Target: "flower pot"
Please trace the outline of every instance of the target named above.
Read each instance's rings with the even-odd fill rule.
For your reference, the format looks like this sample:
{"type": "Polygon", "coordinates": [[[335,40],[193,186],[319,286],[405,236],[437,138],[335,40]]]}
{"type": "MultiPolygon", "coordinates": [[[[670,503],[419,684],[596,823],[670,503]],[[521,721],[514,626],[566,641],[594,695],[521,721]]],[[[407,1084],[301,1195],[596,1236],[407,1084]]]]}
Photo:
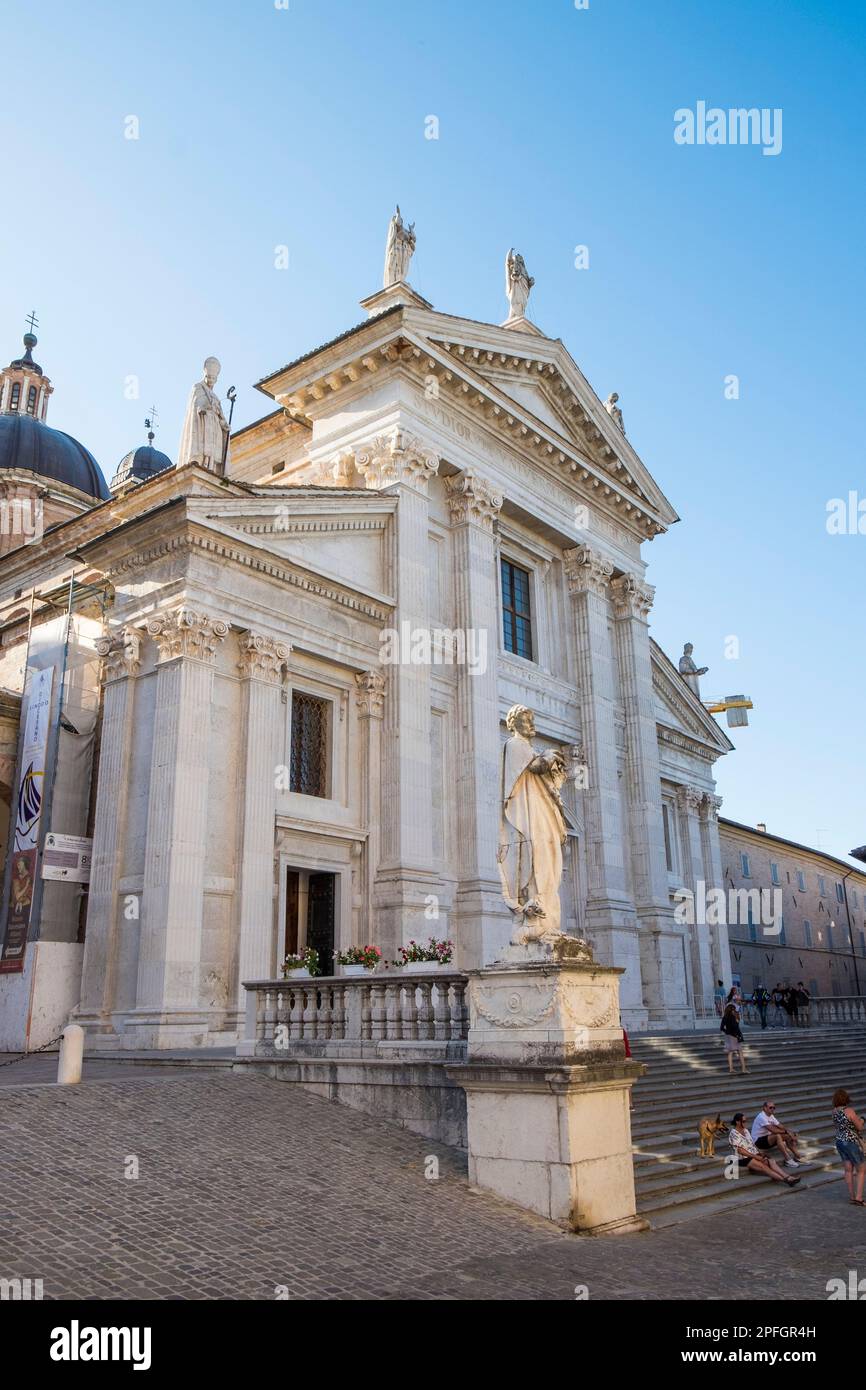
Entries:
{"type": "Polygon", "coordinates": [[[360,977],[373,972],[362,964],[347,964],[340,967],[341,975],[349,977],[360,977]]]}
{"type": "Polygon", "coordinates": [[[287,971],[287,978],[292,979],[308,979],[312,978],[308,969],[302,967],[287,971]]]}
{"type": "Polygon", "coordinates": [[[408,962],[400,968],[402,974],[411,975],[415,975],[433,973],[450,969],[452,967],[451,963],[444,963],[436,961],[418,961],[414,962],[408,962]]]}

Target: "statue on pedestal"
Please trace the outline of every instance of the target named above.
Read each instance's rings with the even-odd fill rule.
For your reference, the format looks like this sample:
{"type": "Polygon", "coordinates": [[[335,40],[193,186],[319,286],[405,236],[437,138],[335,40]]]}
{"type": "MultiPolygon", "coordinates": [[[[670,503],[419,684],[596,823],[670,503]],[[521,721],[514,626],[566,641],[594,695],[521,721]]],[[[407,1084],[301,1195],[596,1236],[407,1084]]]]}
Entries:
{"type": "Polygon", "coordinates": [[[209,356],[204,362],[204,378],[193,387],[189,398],[177,460],[177,469],[193,461],[216,473],[222,474],[227,457],[227,445],[229,429],[218,395],[214,389],[221,367],[219,360],[209,356]]]}
{"type": "Polygon", "coordinates": [[[534,713],[522,705],[514,705],[507,714],[506,724],[511,736],[503,748],[501,786],[501,815],[498,860],[504,898],[516,920],[512,944],[525,945],[532,941],[555,942],[561,933],[559,890],[563,867],[562,847],[566,838],[566,819],[560,793],[567,771],[566,758],[560,749],[537,755],[530,740],[535,736],[534,713]]]}
{"type": "Polygon", "coordinates": [[[507,253],[505,265],[505,289],[509,304],[509,320],[525,317],[530,291],[536,281],[528,274],[523,257],[512,248],[507,253]]]}
{"type": "Polygon", "coordinates": [[[406,227],[403,222],[398,204],[396,210],[390,221],[386,246],[383,288],[387,288],[395,283],[407,281],[409,264],[416,245],[416,237],[413,223],[406,227]]]}
{"type": "Polygon", "coordinates": [[[683,650],[683,654],[679,660],[679,672],[695,695],[700,699],[700,686],[699,677],[708,671],[708,667],[698,668],[692,658],[693,644],[686,643],[683,650]]]}

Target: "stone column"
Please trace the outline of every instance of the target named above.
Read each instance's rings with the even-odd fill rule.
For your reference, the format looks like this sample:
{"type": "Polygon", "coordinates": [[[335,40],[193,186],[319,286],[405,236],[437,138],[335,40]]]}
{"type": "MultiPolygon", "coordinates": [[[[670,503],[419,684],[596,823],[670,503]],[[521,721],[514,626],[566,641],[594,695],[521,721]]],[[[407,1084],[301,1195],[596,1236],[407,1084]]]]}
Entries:
{"type": "Polygon", "coordinates": [[[597,966],[587,945],[563,936],[545,963],[496,966],[469,974],[470,1024],[465,1065],[448,1067],[447,1075],[466,1091],[470,1182],[576,1232],[617,1233],[645,1229],[647,1223],[636,1215],[628,1092],[644,1066],[625,1058],[618,992],[620,969],[597,966]]]}
{"type": "Polygon", "coordinates": [[[635,908],[626,884],[623,836],[624,822],[617,762],[615,661],[610,630],[610,582],[613,570],[612,562],[586,544],[564,552],[564,567],[573,606],[577,656],[576,683],[579,691],[582,742],[587,768],[584,796],[586,837],[587,895],[585,920],[587,933],[595,945],[598,958],[605,964],[617,963],[625,967],[620,1000],[627,1026],[645,1028],[647,1016],[641,982],[641,964],[635,908]]]}
{"type": "Polygon", "coordinates": [[[682,831],[681,839],[687,855],[686,874],[687,885],[694,895],[696,922],[687,928],[689,941],[692,976],[692,990],[695,1008],[706,1011],[713,1008],[713,965],[705,909],[707,884],[705,877],[701,829],[698,814],[705,794],[699,789],[691,786],[678,786],[676,796],[682,831]]]}
{"type": "Polygon", "coordinates": [[[456,770],[456,858],[455,937],[460,968],[475,967],[494,961],[510,940],[512,921],[503,899],[497,863],[500,814],[500,771],[501,749],[497,677],[498,613],[495,524],[503,498],[471,470],[448,479],[446,485],[452,529],[453,561],[457,625],[467,655],[474,654],[475,664],[464,661],[458,665],[455,730],[456,770]]]}
{"type": "Polygon", "coordinates": [[[286,722],[282,701],[283,676],[290,649],[289,645],[247,630],[239,639],[239,664],[243,685],[243,808],[239,890],[238,1010],[246,1010],[246,994],[242,982],[274,977],[275,963],[273,956],[276,783],[277,767],[285,760],[286,722]]]}
{"type": "Polygon", "coordinates": [[[200,1009],[200,951],[203,905],[210,750],[210,711],[216,650],[228,633],[228,623],[182,606],[152,617],[146,629],[159,648],[154,719],[152,766],[148,812],[136,1009],[128,1024],[138,1028],[141,1046],[194,1045],[205,1041],[208,1020],[200,1009]]]}
{"type": "Polygon", "coordinates": [[[381,795],[382,726],[384,712],[386,679],[382,671],[370,670],[355,674],[357,708],[360,732],[362,822],[367,836],[362,862],[362,879],[361,894],[363,903],[361,926],[362,944],[379,944],[373,918],[372,892],[381,853],[380,817],[381,795]]]}
{"type": "MultiPolygon", "coordinates": [[[[718,827],[718,814],[722,804],[722,798],[705,792],[700,803],[700,823],[704,870],[708,890],[713,887],[725,892],[725,886],[718,827]]],[[[731,962],[727,920],[725,915],[725,920],[709,926],[709,937],[713,971],[712,988],[720,978],[727,992],[731,986],[731,962]]]]}
{"type": "Polygon", "coordinates": [[[103,661],[103,704],[99,748],[92,858],[83,960],[81,1001],[76,1014],[94,1033],[111,1031],[110,1015],[115,1003],[118,938],[124,923],[118,898],[118,881],[122,875],[133,733],[135,680],[140,670],[140,633],[126,626],[119,635],[105,634],[95,646],[103,661]]]}
{"type": "Polygon", "coordinates": [[[652,679],[651,654],[647,619],[655,590],[633,574],[623,574],[611,582],[621,697],[625,715],[626,761],[625,790],[632,889],[638,920],[643,993],[651,1021],[680,1026],[691,1022],[681,930],[675,922],[668,889],[663,824],[659,754],[652,679]]]}
{"type": "Polygon", "coordinates": [[[412,633],[429,634],[428,592],[429,557],[428,482],[437,472],[439,459],[416,438],[396,429],[355,453],[355,466],[370,488],[397,488],[399,499],[391,552],[391,585],[397,601],[395,617],[399,656],[385,666],[387,694],[382,739],[382,780],[381,801],[382,855],[377,872],[374,898],[379,940],[386,957],[407,940],[429,935],[429,922],[424,915],[427,898],[437,890],[439,880],[433,870],[430,663],[413,659],[412,633]]]}

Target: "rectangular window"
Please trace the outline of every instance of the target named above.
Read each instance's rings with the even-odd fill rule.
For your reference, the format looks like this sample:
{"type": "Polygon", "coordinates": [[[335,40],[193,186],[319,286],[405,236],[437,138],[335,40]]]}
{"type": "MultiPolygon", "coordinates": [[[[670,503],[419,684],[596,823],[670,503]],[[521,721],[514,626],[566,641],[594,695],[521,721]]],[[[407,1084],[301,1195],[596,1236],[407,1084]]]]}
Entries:
{"type": "Polygon", "coordinates": [[[668,871],[673,872],[674,866],[672,848],[672,843],[670,817],[670,807],[664,802],[662,806],[666,865],[668,871]]]}
{"type": "Polygon", "coordinates": [[[771,872],[771,878],[773,885],[778,886],[780,885],[779,867],[777,863],[771,862],[770,866],[771,872]]]}
{"type": "Polygon", "coordinates": [[[818,882],[819,894],[822,896],[826,896],[826,885],[825,878],[819,874],[818,878],[818,882]]]}
{"type": "Polygon", "coordinates": [[[292,692],[290,767],[290,791],[320,797],[328,797],[328,771],[329,701],[298,691],[292,692]]]}
{"type": "Polygon", "coordinates": [[[837,902],[844,903],[844,890],[841,882],[836,882],[835,887],[837,902]]]}
{"type": "Polygon", "coordinates": [[[27,403],[26,409],[28,414],[32,415],[35,413],[37,400],[37,388],[33,385],[31,385],[28,390],[27,403]]]}
{"type": "Polygon", "coordinates": [[[751,942],[757,942],[757,928],[753,918],[753,909],[750,901],[747,906],[747,918],[749,933],[749,938],[751,942]]]}
{"type": "Polygon", "coordinates": [[[750,863],[750,859],[747,853],[741,853],[741,869],[743,877],[751,877],[750,863]]]}
{"type": "Polygon", "coordinates": [[[21,382],[14,382],[11,389],[10,405],[9,407],[11,411],[17,411],[19,407],[21,391],[21,382]]]}
{"type": "Polygon", "coordinates": [[[858,898],[856,889],[852,888],[850,891],[850,896],[851,902],[854,907],[858,907],[858,898]]]}
{"type": "Polygon", "coordinates": [[[805,873],[802,871],[797,871],[797,875],[798,885],[801,892],[806,892],[806,884],[805,873]]]}
{"type": "Polygon", "coordinates": [[[828,944],[828,949],[832,951],[834,948],[834,935],[833,924],[829,923],[827,928],[828,944]]]}
{"type": "Polygon", "coordinates": [[[804,938],[806,947],[811,948],[812,946],[812,930],[810,921],[806,920],[804,923],[804,938]]]}
{"type": "Polygon", "coordinates": [[[530,603],[530,574],[504,558],[501,565],[504,646],[507,651],[533,661],[533,648],[530,603]]]}

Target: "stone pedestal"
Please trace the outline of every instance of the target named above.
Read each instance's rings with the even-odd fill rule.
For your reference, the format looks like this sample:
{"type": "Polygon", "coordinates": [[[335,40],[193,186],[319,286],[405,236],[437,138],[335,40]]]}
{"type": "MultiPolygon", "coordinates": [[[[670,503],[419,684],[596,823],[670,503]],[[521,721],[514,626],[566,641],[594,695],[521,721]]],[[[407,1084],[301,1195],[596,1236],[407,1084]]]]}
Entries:
{"type": "Polygon", "coordinates": [[[626,1059],[619,1013],[619,969],[597,965],[588,947],[564,936],[553,950],[538,946],[508,947],[501,962],[469,974],[470,1026],[466,1064],[448,1071],[466,1092],[470,1182],[574,1231],[599,1234],[644,1230],[648,1224],[636,1216],[629,1111],[629,1090],[644,1067],[626,1059]]]}

